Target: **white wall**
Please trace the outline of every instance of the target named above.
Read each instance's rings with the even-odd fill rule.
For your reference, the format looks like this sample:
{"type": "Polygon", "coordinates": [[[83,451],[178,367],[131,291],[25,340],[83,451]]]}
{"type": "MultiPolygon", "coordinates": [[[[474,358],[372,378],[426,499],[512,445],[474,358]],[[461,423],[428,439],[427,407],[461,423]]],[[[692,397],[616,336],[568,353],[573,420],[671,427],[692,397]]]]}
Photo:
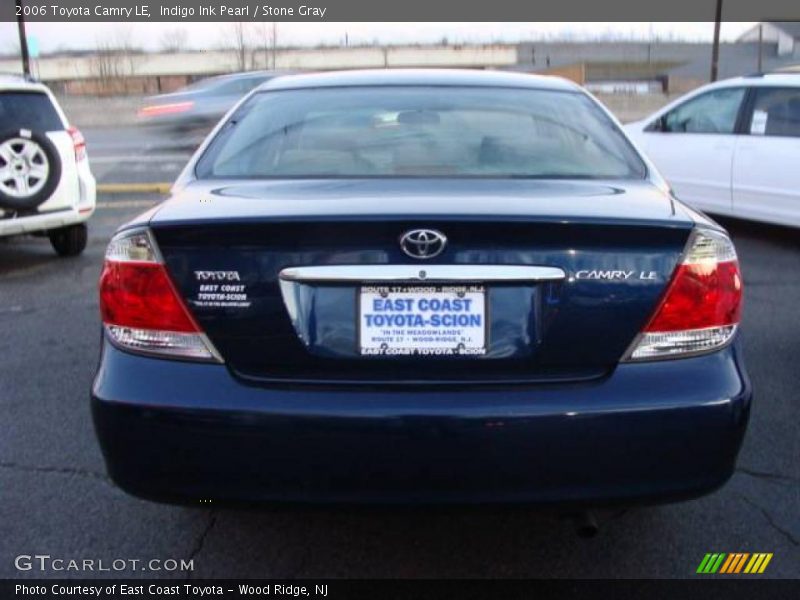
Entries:
{"type": "MultiPolygon", "coordinates": [[[[489,45],[485,46],[415,46],[278,50],[275,59],[275,68],[283,70],[326,70],[333,69],[426,66],[478,67],[498,67],[516,64],[517,58],[516,45],[489,45]]],[[[150,54],[134,55],[126,64],[126,74],[138,76],[193,75],[214,74],[239,70],[236,54],[232,51],[206,51],[171,54],[150,54]]],[[[96,75],[95,59],[90,56],[59,58],[44,58],[36,62],[35,71],[38,77],[45,81],[54,81],[89,78],[96,75]]],[[[272,66],[272,55],[261,50],[248,51],[248,68],[268,68],[272,66]]],[[[20,62],[16,59],[0,59],[0,72],[20,72],[20,62]]]]}

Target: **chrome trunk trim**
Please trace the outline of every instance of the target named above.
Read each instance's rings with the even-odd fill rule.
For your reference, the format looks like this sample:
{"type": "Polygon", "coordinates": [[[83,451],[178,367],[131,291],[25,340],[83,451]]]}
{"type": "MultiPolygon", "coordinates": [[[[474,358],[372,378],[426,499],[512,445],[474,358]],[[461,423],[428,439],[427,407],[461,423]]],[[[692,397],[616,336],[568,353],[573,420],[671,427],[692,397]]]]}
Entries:
{"type": "Polygon", "coordinates": [[[331,283],[364,282],[517,282],[559,281],[565,279],[566,275],[565,271],[556,267],[540,266],[469,264],[447,265],[428,264],[422,265],[371,264],[367,265],[338,265],[287,267],[279,272],[280,281],[295,282],[327,282],[331,283]]]}

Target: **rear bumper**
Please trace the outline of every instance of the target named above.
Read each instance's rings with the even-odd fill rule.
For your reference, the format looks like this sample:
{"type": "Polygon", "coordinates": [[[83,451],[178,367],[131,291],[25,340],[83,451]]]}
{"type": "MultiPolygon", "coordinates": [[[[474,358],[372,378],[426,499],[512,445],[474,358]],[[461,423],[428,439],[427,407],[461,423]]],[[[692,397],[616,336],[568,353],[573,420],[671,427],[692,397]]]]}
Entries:
{"type": "Polygon", "coordinates": [[[2,219],[3,212],[0,208],[0,237],[44,231],[73,225],[85,222],[94,214],[96,207],[96,181],[89,169],[88,161],[84,161],[78,166],[76,192],[72,195],[52,197],[37,209],[43,212],[2,219]],[[61,204],[65,199],[69,204],[61,204]]]}
{"type": "Polygon", "coordinates": [[[667,501],[702,495],[719,487],[731,476],[748,420],[752,391],[735,345],[709,356],[663,362],[621,365],[603,381],[570,385],[451,389],[421,388],[250,387],[236,380],[225,367],[154,359],[126,354],[106,343],[91,397],[95,426],[111,478],[126,491],[150,499],[194,503],[206,498],[221,501],[353,502],[366,503],[511,502],[592,505],[667,501]]]}
{"type": "Polygon", "coordinates": [[[74,207],[27,216],[23,216],[6,219],[0,219],[0,236],[16,235],[56,229],[85,222],[92,216],[95,207],[93,202],[90,206],[74,207]]]}

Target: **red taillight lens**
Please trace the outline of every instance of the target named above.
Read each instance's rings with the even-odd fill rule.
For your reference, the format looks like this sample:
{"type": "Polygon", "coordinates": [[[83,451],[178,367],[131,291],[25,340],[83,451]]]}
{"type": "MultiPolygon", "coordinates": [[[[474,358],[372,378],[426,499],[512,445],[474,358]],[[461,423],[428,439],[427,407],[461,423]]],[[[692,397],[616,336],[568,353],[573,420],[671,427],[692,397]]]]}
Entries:
{"type": "Polygon", "coordinates": [[[126,262],[116,262],[106,261],[100,280],[100,302],[102,318],[105,324],[143,329],[182,332],[199,332],[200,330],[188,314],[169,279],[163,265],[156,263],[126,262]]]}
{"type": "Polygon", "coordinates": [[[716,350],[727,344],[733,337],[741,317],[742,283],[738,262],[732,242],[723,232],[708,230],[698,230],[692,235],[682,262],[677,267],[665,294],[653,316],[637,338],[628,354],[628,360],[648,360],[692,355],[716,350]]]}
{"type": "Polygon", "coordinates": [[[116,346],[136,352],[187,359],[223,362],[221,358],[190,313],[172,282],[163,263],[160,259],[156,245],[148,230],[135,230],[121,233],[113,238],[107,248],[104,266],[99,283],[100,306],[103,323],[109,338],[116,346]]]}
{"type": "Polygon", "coordinates": [[[77,127],[71,126],[67,130],[72,139],[76,161],[80,161],[86,158],[86,143],[83,135],[77,127]]]}
{"type": "Polygon", "coordinates": [[[742,289],[738,260],[708,264],[680,264],[657,313],[644,330],[648,332],[662,332],[704,328],[737,324],[740,320],[742,289]]]}
{"type": "Polygon", "coordinates": [[[185,102],[145,106],[138,111],[138,117],[150,117],[168,114],[173,114],[185,112],[189,110],[194,106],[194,102],[189,101],[185,102]]]}

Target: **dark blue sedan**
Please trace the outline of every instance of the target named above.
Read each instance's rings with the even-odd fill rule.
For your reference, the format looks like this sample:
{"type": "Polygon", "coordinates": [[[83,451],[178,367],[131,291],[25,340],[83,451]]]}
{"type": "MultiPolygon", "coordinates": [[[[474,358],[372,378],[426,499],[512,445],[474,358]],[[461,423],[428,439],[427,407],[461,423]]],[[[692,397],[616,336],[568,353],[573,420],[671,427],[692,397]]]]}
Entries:
{"type": "Polygon", "coordinates": [[[651,164],[631,144],[609,113],[581,88],[561,79],[514,74],[435,70],[347,72],[275,78],[253,92],[214,130],[177,180],[172,198],[122,227],[109,244],[100,283],[104,346],[91,397],[96,430],[112,480],[131,494],[164,501],[197,503],[202,500],[378,503],[509,502],[584,505],[670,501],[709,493],[730,478],[746,427],[752,394],[738,342],[742,285],[734,244],[720,226],[676,200],[651,164]]]}

